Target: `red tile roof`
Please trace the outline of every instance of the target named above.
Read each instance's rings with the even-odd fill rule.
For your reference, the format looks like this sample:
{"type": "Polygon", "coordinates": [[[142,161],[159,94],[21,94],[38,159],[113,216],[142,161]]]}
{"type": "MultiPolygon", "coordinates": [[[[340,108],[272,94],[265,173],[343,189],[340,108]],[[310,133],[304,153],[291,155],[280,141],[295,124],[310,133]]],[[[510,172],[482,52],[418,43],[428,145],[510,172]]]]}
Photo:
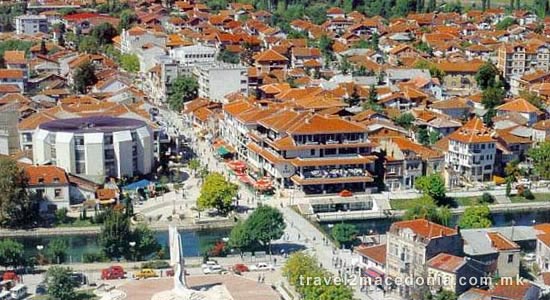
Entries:
{"type": "Polygon", "coordinates": [[[456,256],[446,253],[441,253],[430,259],[427,263],[428,267],[434,268],[443,271],[451,273],[455,273],[461,267],[466,263],[465,258],[456,256]]]}
{"type": "Polygon", "coordinates": [[[361,255],[380,264],[384,265],[386,262],[386,244],[381,244],[383,245],[378,245],[369,247],[365,247],[361,246],[355,248],[354,250],[361,255]]]}
{"type": "Polygon", "coordinates": [[[492,131],[485,126],[480,118],[473,118],[460,128],[448,136],[450,140],[458,141],[464,143],[487,143],[495,141],[492,135],[492,131]]]}
{"type": "Polygon", "coordinates": [[[55,166],[45,165],[38,166],[31,165],[23,167],[28,177],[30,186],[43,185],[65,185],[69,183],[67,175],[63,169],[55,166]]]}
{"type": "Polygon", "coordinates": [[[457,231],[451,228],[443,226],[425,219],[416,219],[414,220],[400,221],[392,224],[391,229],[409,229],[419,236],[424,238],[429,239],[435,238],[443,236],[456,235],[457,231]]]}

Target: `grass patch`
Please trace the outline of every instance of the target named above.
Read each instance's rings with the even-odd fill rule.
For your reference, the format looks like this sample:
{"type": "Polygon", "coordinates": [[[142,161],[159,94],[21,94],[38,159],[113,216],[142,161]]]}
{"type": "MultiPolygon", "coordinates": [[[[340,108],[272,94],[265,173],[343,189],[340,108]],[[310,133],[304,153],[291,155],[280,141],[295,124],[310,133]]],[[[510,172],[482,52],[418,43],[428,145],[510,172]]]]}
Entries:
{"type": "MultiPolygon", "coordinates": [[[[481,196],[475,196],[471,197],[464,197],[448,199],[447,202],[452,207],[466,206],[470,206],[478,204],[481,202],[481,196]]],[[[390,200],[390,205],[392,209],[397,210],[406,210],[414,207],[416,202],[418,198],[414,199],[396,199],[390,200]]]]}
{"type": "Polygon", "coordinates": [[[518,195],[510,196],[510,199],[512,203],[519,203],[538,202],[549,202],[550,200],[550,193],[533,193],[535,199],[530,200],[518,195]]]}
{"type": "MultiPolygon", "coordinates": [[[[76,298],[73,299],[75,300],[99,300],[99,298],[98,297],[94,295],[92,290],[85,290],[81,291],[77,291],[76,298]]],[[[36,300],[54,300],[54,298],[47,295],[38,295],[40,296],[35,296],[29,299],[36,300]]]]}
{"type": "Polygon", "coordinates": [[[79,218],[71,218],[71,221],[68,223],[55,224],[55,227],[61,228],[72,227],[87,227],[98,226],[98,224],[93,224],[90,218],[83,220],[79,218]]]}

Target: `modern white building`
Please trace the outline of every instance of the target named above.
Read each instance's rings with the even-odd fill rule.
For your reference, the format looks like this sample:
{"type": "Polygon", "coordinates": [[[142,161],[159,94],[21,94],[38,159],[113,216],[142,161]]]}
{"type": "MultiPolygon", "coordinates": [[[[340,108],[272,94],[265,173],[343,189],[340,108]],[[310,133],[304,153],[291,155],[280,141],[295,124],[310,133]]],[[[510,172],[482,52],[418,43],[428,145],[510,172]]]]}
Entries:
{"type": "Polygon", "coordinates": [[[154,32],[146,30],[140,27],[135,27],[128,30],[123,30],[121,35],[120,50],[123,54],[126,53],[136,53],[137,50],[146,46],[154,45],[162,47],[166,46],[167,37],[166,34],[159,32],[154,32]]]}
{"type": "Polygon", "coordinates": [[[196,45],[179,47],[170,50],[170,57],[177,61],[179,65],[186,66],[194,66],[198,64],[205,64],[214,63],[216,60],[217,52],[217,48],[200,45],[196,45]]]}
{"type": "Polygon", "coordinates": [[[454,186],[461,182],[477,182],[488,181],[492,179],[496,153],[496,141],[493,137],[491,130],[485,127],[481,119],[474,118],[459,129],[449,135],[449,139],[448,150],[445,159],[450,184],[454,186]]]}
{"type": "Polygon", "coordinates": [[[63,168],[66,172],[94,180],[101,180],[108,176],[119,177],[150,173],[153,165],[153,133],[144,121],[126,118],[102,117],[85,117],[52,121],[41,124],[35,132],[33,142],[34,164],[50,164],[63,168]]]}
{"type": "Polygon", "coordinates": [[[217,62],[210,64],[200,64],[195,67],[194,73],[197,78],[199,89],[198,93],[199,97],[205,98],[216,101],[224,102],[224,96],[234,92],[239,92],[247,96],[248,93],[248,80],[247,69],[245,66],[238,64],[232,64],[217,62]]]}
{"type": "Polygon", "coordinates": [[[46,16],[40,15],[23,15],[15,17],[15,24],[16,34],[35,34],[40,32],[44,33],[48,33],[48,20],[46,16]]]}

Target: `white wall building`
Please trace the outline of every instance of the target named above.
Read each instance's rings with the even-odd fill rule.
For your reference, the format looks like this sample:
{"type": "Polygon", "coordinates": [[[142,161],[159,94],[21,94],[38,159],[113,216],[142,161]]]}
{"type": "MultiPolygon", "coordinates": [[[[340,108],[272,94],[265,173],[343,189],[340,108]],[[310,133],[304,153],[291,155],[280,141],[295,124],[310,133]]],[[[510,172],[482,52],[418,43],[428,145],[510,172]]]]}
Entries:
{"type": "Polygon", "coordinates": [[[136,53],[137,50],[148,44],[152,44],[158,46],[165,47],[167,38],[166,34],[158,32],[151,32],[139,27],[135,27],[128,30],[123,30],[121,36],[121,41],[120,50],[123,54],[128,53],[136,53]]]}
{"type": "Polygon", "coordinates": [[[86,117],[51,121],[41,124],[34,134],[33,145],[34,164],[41,164],[49,163],[63,168],[66,172],[94,180],[101,180],[108,176],[119,177],[150,173],[153,165],[153,133],[145,122],[133,119],[106,117],[86,117]]]}
{"type": "Polygon", "coordinates": [[[169,55],[181,65],[186,66],[194,66],[198,64],[202,64],[213,63],[216,61],[217,52],[217,48],[200,45],[193,45],[191,46],[187,46],[175,48],[171,50],[169,55]]]}
{"type": "Polygon", "coordinates": [[[40,32],[44,33],[48,33],[48,20],[46,16],[40,15],[23,15],[15,17],[15,24],[16,34],[35,34],[40,32]]]}
{"type": "Polygon", "coordinates": [[[207,98],[211,100],[223,102],[226,95],[235,92],[239,92],[245,95],[248,95],[248,81],[247,68],[239,64],[230,64],[218,62],[217,63],[207,64],[200,64],[196,66],[194,73],[197,78],[199,89],[198,93],[199,97],[207,98]]]}

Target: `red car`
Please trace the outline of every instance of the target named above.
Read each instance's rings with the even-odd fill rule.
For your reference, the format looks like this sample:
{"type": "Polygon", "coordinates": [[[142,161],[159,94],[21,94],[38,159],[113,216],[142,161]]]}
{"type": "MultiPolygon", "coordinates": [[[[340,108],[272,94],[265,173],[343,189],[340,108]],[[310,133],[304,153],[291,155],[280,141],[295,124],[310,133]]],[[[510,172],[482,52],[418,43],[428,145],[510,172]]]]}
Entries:
{"type": "Polygon", "coordinates": [[[246,265],[242,264],[236,264],[235,266],[234,264],[233,270],[236,272],[241,273],[248,272],[249,270],[249,269],[246,265]]]}
{"type": "Polygon", "coordinates": [[[120,266],[112,266],[110,267],[102,270],[101,278],[102,280],[106,280],[121,279],[125,277],[125,273],[123,268],[120,266]]]}
{"type": "Polygon", "coordinates": [[[2,277],[2,281],[5,281],[12,280],[16,282],[19,282],[19,276],[13,271],[5,271],[2,277]]]}

